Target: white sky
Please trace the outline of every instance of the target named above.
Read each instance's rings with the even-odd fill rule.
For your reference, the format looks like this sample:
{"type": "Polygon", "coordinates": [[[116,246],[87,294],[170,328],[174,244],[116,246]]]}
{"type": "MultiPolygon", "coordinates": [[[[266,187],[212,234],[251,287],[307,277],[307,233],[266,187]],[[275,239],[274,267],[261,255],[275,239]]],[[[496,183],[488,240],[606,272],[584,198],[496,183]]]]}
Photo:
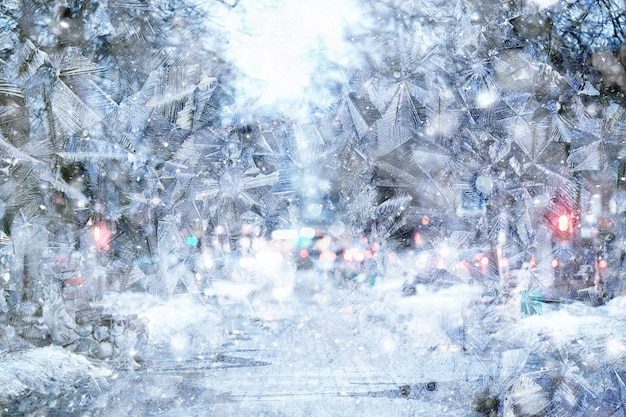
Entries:
{"type": "Polygon", "coordinates": [[[242,0],[234,7],[229,9],[220,20],[229,41],[226,59],[235,64],[245,75],[239,82],[237,86],[240,101],[258,98],[261,105],[274,104],[278,102],[300,101],[306,93],[310,78],[314,72],[320,52],[335,62],[345,63],[350,53],[350,43],[344,39],[347,25],[355,24],[359,20],[360,9],[354,0],[242,0]]]}

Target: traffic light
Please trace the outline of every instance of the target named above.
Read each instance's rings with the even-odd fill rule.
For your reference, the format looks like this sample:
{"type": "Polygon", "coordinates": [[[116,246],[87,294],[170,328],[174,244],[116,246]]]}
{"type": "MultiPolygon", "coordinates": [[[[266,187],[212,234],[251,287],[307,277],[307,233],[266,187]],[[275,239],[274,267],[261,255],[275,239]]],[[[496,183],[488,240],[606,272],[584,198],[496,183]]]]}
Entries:
{"type": "Polygon", "coordinates": [[[571,228],[571,223],[569,215],[565,214],[563,214],[559,216],[557,221],[558,225],[558,229],[561,233],[565,233],[570,232],[571,228]]]}
{"type": "Polygon", "coordinates": [[[570,210],[562,209],[554,213],[550,216],[550,220],[552,231],[553,237],[560,240],[565,241],[572,241],[575,234],[576,218],[570,210]]]}
{"type": "Polygon", "coordinates": [[[556,279],[555,283],[569,285],[570,279],[574,277],[578,271],[580,266],[580,247],[578,227],[579,219],[576,210],[574,206],[563,201],[555,201],[546,215],[552,238],[552,260],[551,265],[556,279]]]}

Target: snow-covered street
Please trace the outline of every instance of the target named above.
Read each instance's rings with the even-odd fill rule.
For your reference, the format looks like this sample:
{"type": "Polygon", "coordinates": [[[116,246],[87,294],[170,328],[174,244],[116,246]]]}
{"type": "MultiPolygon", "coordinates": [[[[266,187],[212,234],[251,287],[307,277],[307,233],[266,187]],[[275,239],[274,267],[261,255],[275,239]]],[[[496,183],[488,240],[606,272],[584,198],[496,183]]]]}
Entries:
{"type": "Polygon", "coordinates": [[[128,314],[125,308],[149,319],[150,343],[137,369],[118,370],[100,395],[90,393],[91,400],[80,405],[75,399],[60,401],[53,408],[62,415],[80,415],[88,410],[91,415],[108,415],[112,412],[131,415],[268,415],[327,415],[331,402],[333,411],[366,415],[404,415],[422,412],[465,416],[476,392],[488,386],[489,374],[496,370],[491,362],[484,363],[463,352],[461,325],[466,306],[477,299],[476,291],[466,287],[415,297],[400,297],[397,286],[359,289],[331,288],[312,273],[299,274],[292,296],[281,300],[263,299],[264,295],[251,296],[248,301],[218,308],[214,303],[196,304],[189,296],[180,295],[167,303],[123,293],[124,299],[109,299],[109,308],[128,314]]]}
{"type": "MultiPolygon", "coordinates": [[[[135,364],[122,369],[104,361],[85,369],[62,358],[56,358],[60,373],[84,373],[99,380],[99,388],[73,385],[43,370],[40,379],[58,379],[54,390],[40,390],[40,400],[51,415],[201,416],[205,415],[312,416],[341,415],[390,416],[425,415],[479,416],[486,399],[500,398],[502,392],[509,392],[510,402],[503,410],[540,406],[549,399],[537,391],[532,404],[522,390],[532,390],[531,380],[541,374],[564,372],[593,397],[605,412],[615,405],[608,401],[612,374],[619,372],[626,355],[623,305],[626,301],[622,297],[599,309],[575,302],[541,315],[513,321],[507,311],[520,305],[492,305],[479,289],[462,284],[441,289],[421,287],[415,296],[401,296],[401,283],[390,278],[373,286],[332,287],[321,275],[310,271],[297,273],[292,295],[278,300],[264,292],[252,293],[246,300],[219,305],[215,297],[198,304],[188,293],[179,295],[166,302],[141,294],[110,294],[103,303],[104,309],[116,314],[136,314],[149,320],[150,342],[135,364]],[[532,364],[533,356],[546,349],[571,355],[562,362],[532,364]],[[599,352],[608,352],[611,357],[598,357],[599,352]]],[[[10,394],[5,386],[2,398],[10,394]]]]}

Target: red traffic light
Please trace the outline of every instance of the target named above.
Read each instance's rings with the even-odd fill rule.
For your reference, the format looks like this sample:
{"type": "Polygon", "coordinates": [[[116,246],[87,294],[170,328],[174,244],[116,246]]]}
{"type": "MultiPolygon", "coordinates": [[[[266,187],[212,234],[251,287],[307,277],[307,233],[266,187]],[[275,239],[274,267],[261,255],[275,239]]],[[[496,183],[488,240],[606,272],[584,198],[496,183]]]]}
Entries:
{"type": "Polygon", "coordinates": [[[563,239],[569,239],[573,237],[577,224],[577,217],[569,210],[565,208],[562,208],[554,212],[548,217],[550,225],[552,229],[554,236],[563,239]]]}

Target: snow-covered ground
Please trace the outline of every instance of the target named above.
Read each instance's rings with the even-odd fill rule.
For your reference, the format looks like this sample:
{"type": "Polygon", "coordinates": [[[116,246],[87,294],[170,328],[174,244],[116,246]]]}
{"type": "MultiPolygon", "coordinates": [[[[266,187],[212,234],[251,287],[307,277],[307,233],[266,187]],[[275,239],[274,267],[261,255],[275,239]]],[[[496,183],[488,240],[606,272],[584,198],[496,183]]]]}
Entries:
{"type": "Polygon", "coordinates": [[[375,285],[338,286],[315,272],[298,272],[291,295],[276,300],[271,290],[260,288],[250,291],[249,283],[242,283],[249,296],[236,300],[214,296],[200,300],[184,293],[166,301],[135,293],[110,294],[100,305],[115,314],[136,314],[149,320],[150,338],[139,369],[111,369],[103,361],[96,365],[58,348],[41,348],[2,356],[2,398],[19,397],[29,390],[49,399],[43,402],[58,415],[210,415],[324,416],[329,415],[426,415],[477,416],[481,397],[508,399],[500,407],[501,415],[519,415],[519,410],[581,409],[579,402],[566,398],[567,391],[613,405],[606,397],[614,384],[610,374],[618,375],[626,355],[624,320],[626,298],[618,298],[601,307],[590,307],[581,303],[564,304],[544,314],[513,320],[515,304],[495,304],[476,287],[459,285],[442,288],[418,286],[416,296],[402,296],[402,281],[388,278],[375,285]],[[101,384],[86,386],[75,385],[86,377],[101,384]],[[19,364],[29,364],[28,371],[20,370],[19,364]]]}
{"type": "Polygon", "coordinates": [[[93,396],[98,394],[107,383],[106,378],[112,376],[113,372],[111,368],[104,364],[93,364],[83,356],[71,353],[61,347],[50,346],[39,348],[33,348],[0,355],[0,415],[47,415],[47,407],[54,407],[57,402],[57,398],[63,398],[73,391],[80,392],[76,397],[76,404],[86,403],[93,396]]]}

